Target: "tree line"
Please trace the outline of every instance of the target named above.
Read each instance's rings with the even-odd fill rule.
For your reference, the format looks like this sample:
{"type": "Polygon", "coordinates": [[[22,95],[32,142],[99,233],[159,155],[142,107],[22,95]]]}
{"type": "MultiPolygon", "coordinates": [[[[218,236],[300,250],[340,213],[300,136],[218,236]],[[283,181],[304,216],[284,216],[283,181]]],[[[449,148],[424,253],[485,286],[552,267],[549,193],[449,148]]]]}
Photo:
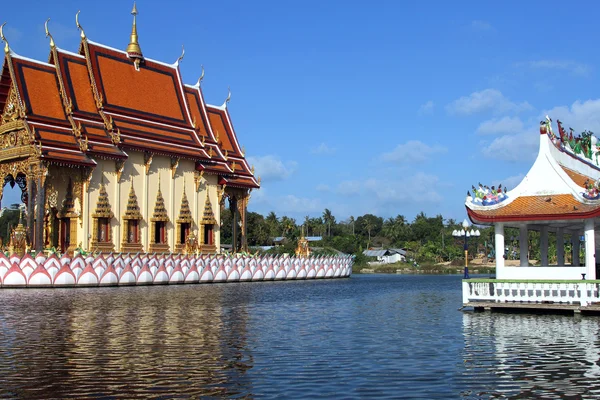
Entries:
{"type": "MultiPolygon", "coordinates": [[[[464,261],[464,238],[457,238],[452,235],[453,230],[462,229],[462,222],[451,218],[446,219],[441,214],[431,217],[420,211],[411,222],[403,214],[388,218],[384,218],[371,214],[367,214],[338,221],[329,209],[325,209],[320,217],[306,216],[300,221],[284,215],[280,216],[271,211],[266,217],[253,211],[247,214],[247,237],[249,247],[273,245],[273,239],[284,236],[285,240],[279,251],[292,253],[303,230],[306,236],[322,236],[322,241],[311,243],[311,247],[330,249],[361,257],[363,250],[371,248],[400,248],[406,250],[410,258],[419,263],[456,262],[457,266],[464,261]]],[[[491,261],[495,258],[494,227],[472,226],[480,231],[480,236],[468,238],[469,256],[482,258],[491,261]]],[[[516,259],[520,258],[519,229],[505,228],[505,258],[516,259]]],[[[539,232],[529,231],[527,251],[529,260],[540,260],[539,232]]],[[[221,242],[226,244],[232,241],[231,212],[227,209],[222,212],[221,242]]],[[[556,259],[556,239],[550,232],[549,243],[549,260],[552,264],[556,259]]],[[[565,234],[565,253],[569,260],[571,237],[565,234]]]]}

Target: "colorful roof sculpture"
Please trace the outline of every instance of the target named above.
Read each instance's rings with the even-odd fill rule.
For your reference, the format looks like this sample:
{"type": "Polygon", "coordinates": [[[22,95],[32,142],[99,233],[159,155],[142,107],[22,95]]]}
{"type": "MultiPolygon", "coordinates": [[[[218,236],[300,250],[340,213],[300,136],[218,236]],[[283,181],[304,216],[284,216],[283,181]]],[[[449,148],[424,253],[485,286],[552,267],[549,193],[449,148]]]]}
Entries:
{"type": "Polygon", "coordinates": [[[79,11],[76,16],[76,24],[82,36],[77,54],[56,47],[46,20],[46,35],[50,41],[50,57],[47,63],[19,56],[11,49],[1,29],[0,36],[4,43],[5,55],[0,77],[0,105],[3,121],[12,123],[27,130],[28,135],[23,139],[36,148],[40,158],[49,162],[77,166],[94,166],[96,157],[118,160],[127,160],[127,149],[196,161],[196,170],[216,175],[235,186],[246,188],[259,188],[259,183],[248,164],[238,142],[227,108],[227,101],[220,107],[210,106],[205,103],[200,85],[204,73],[195,85],[184,85],[179,68],[183,55],[173,64],[153,60],[142,55],[137,33],[137,9],[134,4],[132,33],[126,52],[88,40],[79,21],[79,11]]]}
{"type": "Polygon", "coordinates": [[[572,128],[568,134],[558,120],[558,136],[553,132],[551,119],[547,117],[540,125],[540,145],[537,158],[530,170],[518,186],[510,191],[500,185],[491,187],[480,184],[467,193],[466,206],[469,217],[476,223],[543,221],[549,222],[591,218],[600,216],[600,165],[599,161],[600,149],[597,138],[590,132],[586,131],[579,136],[574,135],[572,128]]]}

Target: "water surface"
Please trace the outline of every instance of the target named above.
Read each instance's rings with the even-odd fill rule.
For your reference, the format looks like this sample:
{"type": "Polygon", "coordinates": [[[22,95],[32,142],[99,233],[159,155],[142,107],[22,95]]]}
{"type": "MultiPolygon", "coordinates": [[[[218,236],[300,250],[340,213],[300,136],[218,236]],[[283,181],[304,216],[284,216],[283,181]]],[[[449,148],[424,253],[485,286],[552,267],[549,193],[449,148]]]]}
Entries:
{"type": "Polygon", "coordinates": [[[461,304],[461,276],[355,275],[351,279],[148,287],[71,289],[0,290],[0,397],[7,398],[166,398],[207,396],[261,398],[586,398],[600,396],[600,344],[598,340],[600,321],[597,317],[464,313],[457,310],[461,304]]]}

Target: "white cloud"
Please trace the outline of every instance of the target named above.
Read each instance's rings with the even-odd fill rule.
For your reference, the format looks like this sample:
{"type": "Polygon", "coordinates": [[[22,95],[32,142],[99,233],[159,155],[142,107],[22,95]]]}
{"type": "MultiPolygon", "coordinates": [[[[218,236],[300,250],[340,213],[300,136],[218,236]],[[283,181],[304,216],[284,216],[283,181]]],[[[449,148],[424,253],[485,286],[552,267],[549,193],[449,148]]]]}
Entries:
{"type": "Polygon", "coordinates": [[[431,158],[435,154],[444,153],[448,150],[444,147],[437,145],[430,146],[418,140],[411,140],[403,144],[399,144],[392,152],[383,153],[381,157],[383,161],[399,163],[408,163],[423,162],[431,158]]]}
{"type": "Polygon", "coordinates": [[[541,69],[546,69],[561,70],[569,72],[575,75],[582,76],[589,76],[591,69],[590,65],[569,60],[536,60],[534,61],[522,62],[516,63],[516,67],[525,67],[538,70],[541,69]]]}
{"type": "Polygon", "coordinates": [[[511,190],[513,189],[524,179],[525,175],[523,174],[520,174],[508,177],[501,180],[497,180],[493,182],[493,185],[498,186],[502,184],[505,189],[511,190]]]}
{"type": "Polygon", "coordinates": [[[344,195],[355,195],[361,192],[361,182],[354,180],[346,180],[348,181],[343,181],[338,184],[336,188],[336,192],[339,194],[344,195]]]}
{"type": "Polygon", "coordinates": [[[418,111],[418,114],[421,115],[427,115],[432,114],[434,110],[435,104],[432,100],[430,100],[425,103],[421,105],[418,111]]]}
{"type": "Polygon", "coordinates": [[[385,179],[371,178],[364,180],[354,180],[341,182],[338,186],[338,193],[345,195],[354,195],[365,196],[365,202],[375,201],[375,207],[386,208],[391,205],[398,207],[409,204],[438,203],[442,201],[442,197],[437,191],[439,184],[439,180],[437,176],[427,174],[419,172],[413,175],[406,175],[396,179],[387,178],[385,179]]]}
{"type": "MultiPolygon", "coordinates": [[[[563,122],[563,126],[567,129],[571,127],[578,133],[579,133],[585,130],[590,130],[596,133],[596,135],[600,134],[600,99],[596,99],[594,100],[581,101],[579,100],[575,101],[571,106],[558,106],[544,112],[540,117],[540,121],[544,115],[548,115],[555,121],[560,120],[563,122]]],[[[552,127],[557,130],[556,124],[552,127]]]]}
{"type": "Polygon", "coordinates": [[[284,163],[278,156],[270,155],[259,157],[248,157],[248,162],[255,167],[256,176],[260,176],[263,182],[283,180],[289,177],[297,168],[297,163],[294,161],[288,161],[284,163]]]}
{"type": "Polygon", "coordinates": [[[330,190],[330,189],[329,185],[324,184],[320,184],[316,186],[315,190],[319,192],[329,192],[330,190]]]}
{"type": "Polygon", "coordinates": [[[470,115],[483,112],[491,112],[498,114],[509,112],[518,112],[531,110],[533,107],[527,102],[515,103],[504,96],[499,90],[493,89],[486,89],[481,91],[471,93],[469,96],[463,96],[452,102],[446,106],[448,113],[456,115],[470,115]]]}
{"type": "Polygon", "coordinates": [[[312,149],[311,152],[313,154],[332,154],[334,153],[336,149],[334,148],[329,147],[326,143],[322,142],[320,145],[312,149]]]}
{"type": "Polygon", "coordinates": [[[512,134],[518,133],[523,131],[523,124],[519,117],[504,117],[499,119],[497,118],[485,121],[479,125],[476,132],[481,135],[489,135],[505,133],[512,134]]]}
{"type": "Polygon", "coordinates": [[[489,22],[481,20],[473,20],[470,25],[470,28],[476,31],[485,32],[491,32],[495,31],[495,29],[489,22]]]}
{"type": "Polygon", "coordinates": [[[496,138],[490,143],[483,147],[482,152],[485,157],[495,159],[509,161],[529,161],[534,159],[539,147],[539,128],[532,127],[517,134],[509,135],[504,135],[496,138]]]}

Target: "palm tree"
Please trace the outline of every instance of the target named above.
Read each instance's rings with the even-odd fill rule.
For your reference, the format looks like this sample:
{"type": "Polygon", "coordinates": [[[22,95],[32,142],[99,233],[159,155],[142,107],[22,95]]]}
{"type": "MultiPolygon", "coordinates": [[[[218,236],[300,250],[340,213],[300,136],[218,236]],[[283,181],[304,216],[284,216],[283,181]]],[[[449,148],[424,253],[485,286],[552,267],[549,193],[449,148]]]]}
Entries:
{"type": "Polygon", "coordinates": [[[328,228],[328,237],[331,236],[331,225],[335,223],[335,218],[329,209],[326,208],[323,213],[323,219],[328,228]]]}
{"type": "Polygon", "coordinates": [[[310,217],[307,215],[306,214],[304,223],[306,231],[306,236],[310,236],[309,231],[310,221],[310,217]]]}

